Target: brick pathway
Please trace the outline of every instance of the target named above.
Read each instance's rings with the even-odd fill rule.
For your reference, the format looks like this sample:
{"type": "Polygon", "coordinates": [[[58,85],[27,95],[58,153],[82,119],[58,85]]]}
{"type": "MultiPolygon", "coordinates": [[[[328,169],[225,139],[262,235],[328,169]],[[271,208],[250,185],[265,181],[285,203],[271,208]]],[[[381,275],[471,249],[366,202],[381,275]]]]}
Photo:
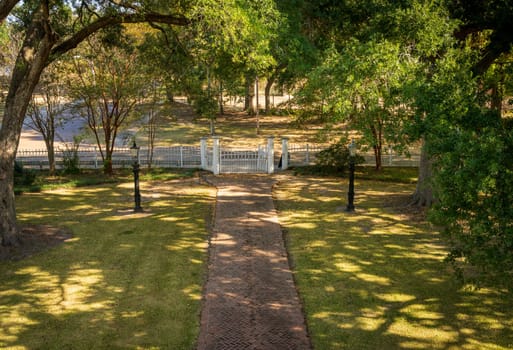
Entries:
{"type": "Polygon", "coordinates": [[[268,176],[211,176],[206,179],[218,188],[214,227],[211,238],[208,279],[204,292],[200,334],[198,341],[198,350],[259,349],[257,350],[288,349],[300,350],[311,348],[300,304],[289,267],[281,230],[277,218],[271,193],[274,180],[268,176]]]}

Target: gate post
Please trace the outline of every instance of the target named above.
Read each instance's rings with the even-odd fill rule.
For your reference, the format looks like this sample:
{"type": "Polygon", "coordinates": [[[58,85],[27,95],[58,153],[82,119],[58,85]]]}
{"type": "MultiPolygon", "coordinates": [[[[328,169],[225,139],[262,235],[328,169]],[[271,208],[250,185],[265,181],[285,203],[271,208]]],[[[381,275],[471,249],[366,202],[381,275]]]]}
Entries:
{"type": "Polygon", "coordinates": [[[206,170],[207,166],[207,157],[206,159],[207,153],[207,147],[206,149],[207,143],[207,139],[206,137],[202,137],[200,140],[200,155],[201,165],[201,169],[206,170]]]}
{"type": "Polygon", "coordinates": [[[288,138],[282,138],[282,152],[281,159],[282,157],[281,168],[283,170],[287,170],[288,168],[288,161],[289,157],[288,150],[288,138]]]}
{"type": "Polygon", "coordinates": [[[270,174],[274,173],[274,137],[268,137],[267,142],[267,173],[270,174]]]}
{"type": "Polygon", "coordinates": [[[215,175],[219,175],[220,173],[220,139],[218,136],[214,136],[213,139],[213,150],[212,171],[215,175]]]}

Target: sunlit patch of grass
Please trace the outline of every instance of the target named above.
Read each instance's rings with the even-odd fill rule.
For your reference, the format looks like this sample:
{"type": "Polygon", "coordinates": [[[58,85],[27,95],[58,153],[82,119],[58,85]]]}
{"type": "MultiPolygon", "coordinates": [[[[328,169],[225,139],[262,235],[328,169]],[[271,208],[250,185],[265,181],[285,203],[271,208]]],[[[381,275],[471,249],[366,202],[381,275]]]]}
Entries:
{"type": "MultiPolygon", "coordinates": [[[[45,191],[69,189],[80,187],[93,187],[98,185],[111,184],[116,184],[133,181],[133,174],[131,169],[115,169],[114,175],[106,175],[100,170],[82,170],[80,174],[54,175],[50,176],[47,171],[40,171],[36,172],[37,176],[34,184],[30,185],[15,185],[15,190],[16,194],[31,193],[45,191]]],[[[196,173],[196,169],[180,169],[158,168],[153,169],[141,168],[140,181],[165,181],[181,179],[186,179],[194,177],[196,173]]]]}
{"type": "MultiPolygon", "coordinates": [[[[340,136],[341,130],[336,128],[330,131],[322,131],[322,125],[311,125],[299,127],[293,116],[259,115],[259,131],[257,135],[257,120],[255,116],[250,116],[245,112],[232,110],[221,116],[217,117],[215,125],[215,134],[220,136],[225,147],[255,147],[266,142],[266,138],[270,136],[279,137],[287,137],[291,143],[313,143],[322,142],[327,139],[337,140],[340,136]]],[[[170,118],[157,129],[156,146],[198,145],[200,136],[210,136],[210,121],[204,118],[197,118],[191,108],[180,104],[174,104],[170,109],[169,115],[177,116],[177,119],[170,118]]],[[[139,144],[146,144],[146,135],[142,132],[137,135],[139,144]]]]}
{"type": "Polygon", "coordinates": [[[193,177],[196,171],[195,169],[175,169],[159,168],[149,169],[151,170],[144,169],[141,175],[141,180],[146,181],[163,181],[180,179],[193,177]]]}
{"type": "Polygon", "coordinates": [[[194,181],[179,181],[141,182],[144,213],[133,214],[133,182],[115,183],[79,188],[66,187],[32,194],[24,194],[16,199],[18,215],[21,224],[52,224],[71,228],[75,236],[60,246],[18,262],[5,262],[0,265],[0,348],[53,349],[106,349],[117,348],[192,349],[198,332],[201,292],[206,261],[207,233],[215,191],[194,181]],[[160,195],[157,201],[149,193],[160,195]]]}
{"type": "Polygon", "coordinates": [[[344,212],[347,196],[347,180],[340,178],[329,178],[300,176],[283,179],[275,188],[275,197],[281,223],[286,232],[287,242],[300,295],[303,301],[314,349],[513,349],[513,301],[510,295],[501,290],[464,288],[456,282],[444,259],[447,252],[438,232],[422,218],[422,214],[410,214],[406,205],[416,184],[405,181],[397,182],[356,178],[356,213],[344,212]]]}
{"type": "Polygon", "coordinates": [[[417,178],[418,174],[418,169],[415,167],[384,167],[381,171],[376,171],[373,167],[369,166],[362,166],[357,168],[356,173],[357,179],[372,180],[396,183],[402,183],[409,184],[416,183],[417,178]]]}

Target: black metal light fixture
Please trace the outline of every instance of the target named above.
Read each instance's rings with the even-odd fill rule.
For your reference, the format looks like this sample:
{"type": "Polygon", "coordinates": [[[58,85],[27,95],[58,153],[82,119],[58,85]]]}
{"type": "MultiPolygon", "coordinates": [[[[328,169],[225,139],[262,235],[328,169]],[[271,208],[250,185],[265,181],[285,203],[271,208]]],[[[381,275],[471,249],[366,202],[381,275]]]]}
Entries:
{"type": "Polygon", "coordinates": [[[130,152],[133,162],[134,184],[134,199],[135,203],[134,212],[141,212],[144,210],[141,206],[141,198],[139,186],[139,169],[140,171],[139,162],[139,153],[140,147],[136,145],[135,139],[131,148],[130,147],[130,152]]]}
{"type": "Polygon", "coordinates": [[[349,179],[348,200],[348,204],[346,210],[348,212],[352,212],[355,210],[354,201],[354,183],[355,163],[356,149],[356,145],[353,138],[352,143],[348,146],[349,152],[349,179]]]}

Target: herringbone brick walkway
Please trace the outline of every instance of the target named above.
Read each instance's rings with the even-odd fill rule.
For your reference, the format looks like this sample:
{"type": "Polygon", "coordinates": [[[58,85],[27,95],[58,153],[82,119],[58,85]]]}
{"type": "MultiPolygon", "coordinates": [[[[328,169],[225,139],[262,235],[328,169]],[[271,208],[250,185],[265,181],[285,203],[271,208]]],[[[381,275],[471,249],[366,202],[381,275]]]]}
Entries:
{"type": "Polygon", "coordinates": [[[275,180],[267,176],[245,176],[221,176],[208,178],[218,189],[214,226],[210,242],[208,279],[204,292],[200,334],[197,350],[233,350],[248,349],[257,350],[312,349],[307,332],[301,306],[289,266],[281,229],[277,217],[271,193],[275,180]]]}

